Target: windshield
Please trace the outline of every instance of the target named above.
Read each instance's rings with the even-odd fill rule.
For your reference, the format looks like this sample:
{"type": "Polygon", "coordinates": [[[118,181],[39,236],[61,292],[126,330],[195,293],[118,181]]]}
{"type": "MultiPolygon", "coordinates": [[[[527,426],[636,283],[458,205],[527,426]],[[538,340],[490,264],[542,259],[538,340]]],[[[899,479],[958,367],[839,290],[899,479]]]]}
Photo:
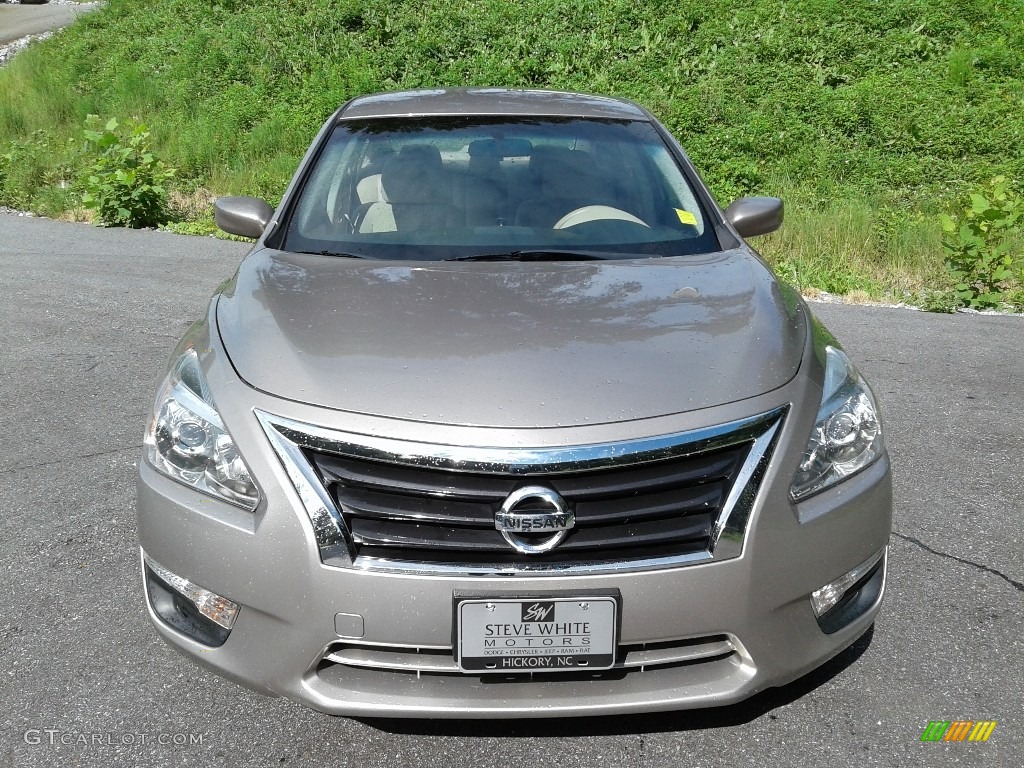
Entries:
{"type": "Polygon", "coordinates": [[[444,117],[339,121],[307,176],[288,219],[282,246],[284,250],[389,259],[426,260],[547,254],[555,258],[570,258],[577,252],[590,258],[705,253],[719,248],[694,192],[653,125],[642,121],[545,117],[444,117]]]}

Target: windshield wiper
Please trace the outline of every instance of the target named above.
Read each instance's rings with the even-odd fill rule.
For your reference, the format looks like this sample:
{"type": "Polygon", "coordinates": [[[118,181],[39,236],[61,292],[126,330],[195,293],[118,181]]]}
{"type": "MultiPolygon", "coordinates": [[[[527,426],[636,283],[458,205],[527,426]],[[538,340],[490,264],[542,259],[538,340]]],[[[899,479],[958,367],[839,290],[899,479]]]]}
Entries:
{"type": "Polygon", "coordinates": [[[629,258],[629,255],[624,255],[605,253],[570,250],[518,250],[514,251],[484,254],[475,254],[447,259],[449,261],[572,261],[602,260],[620,258],[629,258]]]}
{"type": "Polygon", "coordinates": [[[318,251],[299,251],[299,253],[314,255],[330,256],[337,257],[362,259],[366,257],[361,255],[327,250],[322,250],[318,251]]]}

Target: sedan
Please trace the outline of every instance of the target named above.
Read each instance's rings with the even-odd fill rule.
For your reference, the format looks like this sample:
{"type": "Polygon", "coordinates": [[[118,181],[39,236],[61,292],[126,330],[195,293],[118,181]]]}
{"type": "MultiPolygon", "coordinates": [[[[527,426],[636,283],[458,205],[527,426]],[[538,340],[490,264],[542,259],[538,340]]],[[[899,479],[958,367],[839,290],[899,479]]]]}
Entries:
{"type": "Polygon", "coordinates": [[[257,198],[223,198],[215,205],[218,226],[257,243],[173,352],[156,396],[139,468],[138,529],[146,603],[155,631],[194,661],[246,687],[339,716],[514,718],[616,714],[726,705],[798,678],[847,648],[873,625],[883,597],[892,511],[891,476],[876,399],[852,362],[792,288],[779,281],[744,239],[771,232],[783,223],[782,200],[747,196],[720,210],[677,141],[645,108],[626,100],[572,93],[494,89],[447,89],[378,94],[353,99],[331,116],[313,142],[276,210],[257,198]]]}

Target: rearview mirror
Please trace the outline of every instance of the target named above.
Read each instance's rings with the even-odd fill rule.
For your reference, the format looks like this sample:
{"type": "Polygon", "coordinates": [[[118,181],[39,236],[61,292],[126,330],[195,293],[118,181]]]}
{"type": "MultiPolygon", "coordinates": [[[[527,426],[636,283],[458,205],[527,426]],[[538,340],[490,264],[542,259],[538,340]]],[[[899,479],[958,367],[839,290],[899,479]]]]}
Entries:
{"type": "Polygon", "coordinates": [[[247,238],[257,239],[262,235],[273,215],[273,209],[262,199],[252,197],[235,196],[219,198],[215,203],[214,208],[216,226],[227,233],[247,238]]]}
{"type": "Polygon", "coordinates": [[[776,197],[744,197],[736,200],[729,205],[725,212],[725,218],[743,238],[766,234],[777,230],[783,222],[783,201],[776,197]]]}

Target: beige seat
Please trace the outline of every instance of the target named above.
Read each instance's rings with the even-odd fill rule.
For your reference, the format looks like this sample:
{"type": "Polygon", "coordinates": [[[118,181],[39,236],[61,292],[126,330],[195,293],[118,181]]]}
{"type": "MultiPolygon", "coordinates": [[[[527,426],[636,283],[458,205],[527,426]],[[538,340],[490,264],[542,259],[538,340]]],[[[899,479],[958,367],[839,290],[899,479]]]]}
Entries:
{"type": "Polygon", "coordinates": [[[356,192],[360,204],[370,204],[377,202],[386,201],[383,192],[381,179],[383,174],[379,173],[363,177],[356,186],[356,192]]]}
{"type": "Polygon", "coordinates": [[[446,228],[457,219],[447,177],[443,168],[439,149],[428,145],[412,145],[405,148],[383,168],[380,184],[381,199],[371,203],[357,226],[360,233],[388,232],[446,228]]]}
{"type": "Polygon", "coordinates": [[[349,223],[353,231],[358,231],[358,226],[370,205],[384,199],[381,181],[383,167],[394,156],[394,152],[389,145],[375,146],[368,151],[367,163],[360,172],[360,177],[356,185],[356,195],[357,203],[352,211],[341,210],[343,203],[348,203],[340,188],[345,175],[339,175],[328,196],[328,212],[334,211],[331,220],[337,222],[343,220],[349,223]]]}

